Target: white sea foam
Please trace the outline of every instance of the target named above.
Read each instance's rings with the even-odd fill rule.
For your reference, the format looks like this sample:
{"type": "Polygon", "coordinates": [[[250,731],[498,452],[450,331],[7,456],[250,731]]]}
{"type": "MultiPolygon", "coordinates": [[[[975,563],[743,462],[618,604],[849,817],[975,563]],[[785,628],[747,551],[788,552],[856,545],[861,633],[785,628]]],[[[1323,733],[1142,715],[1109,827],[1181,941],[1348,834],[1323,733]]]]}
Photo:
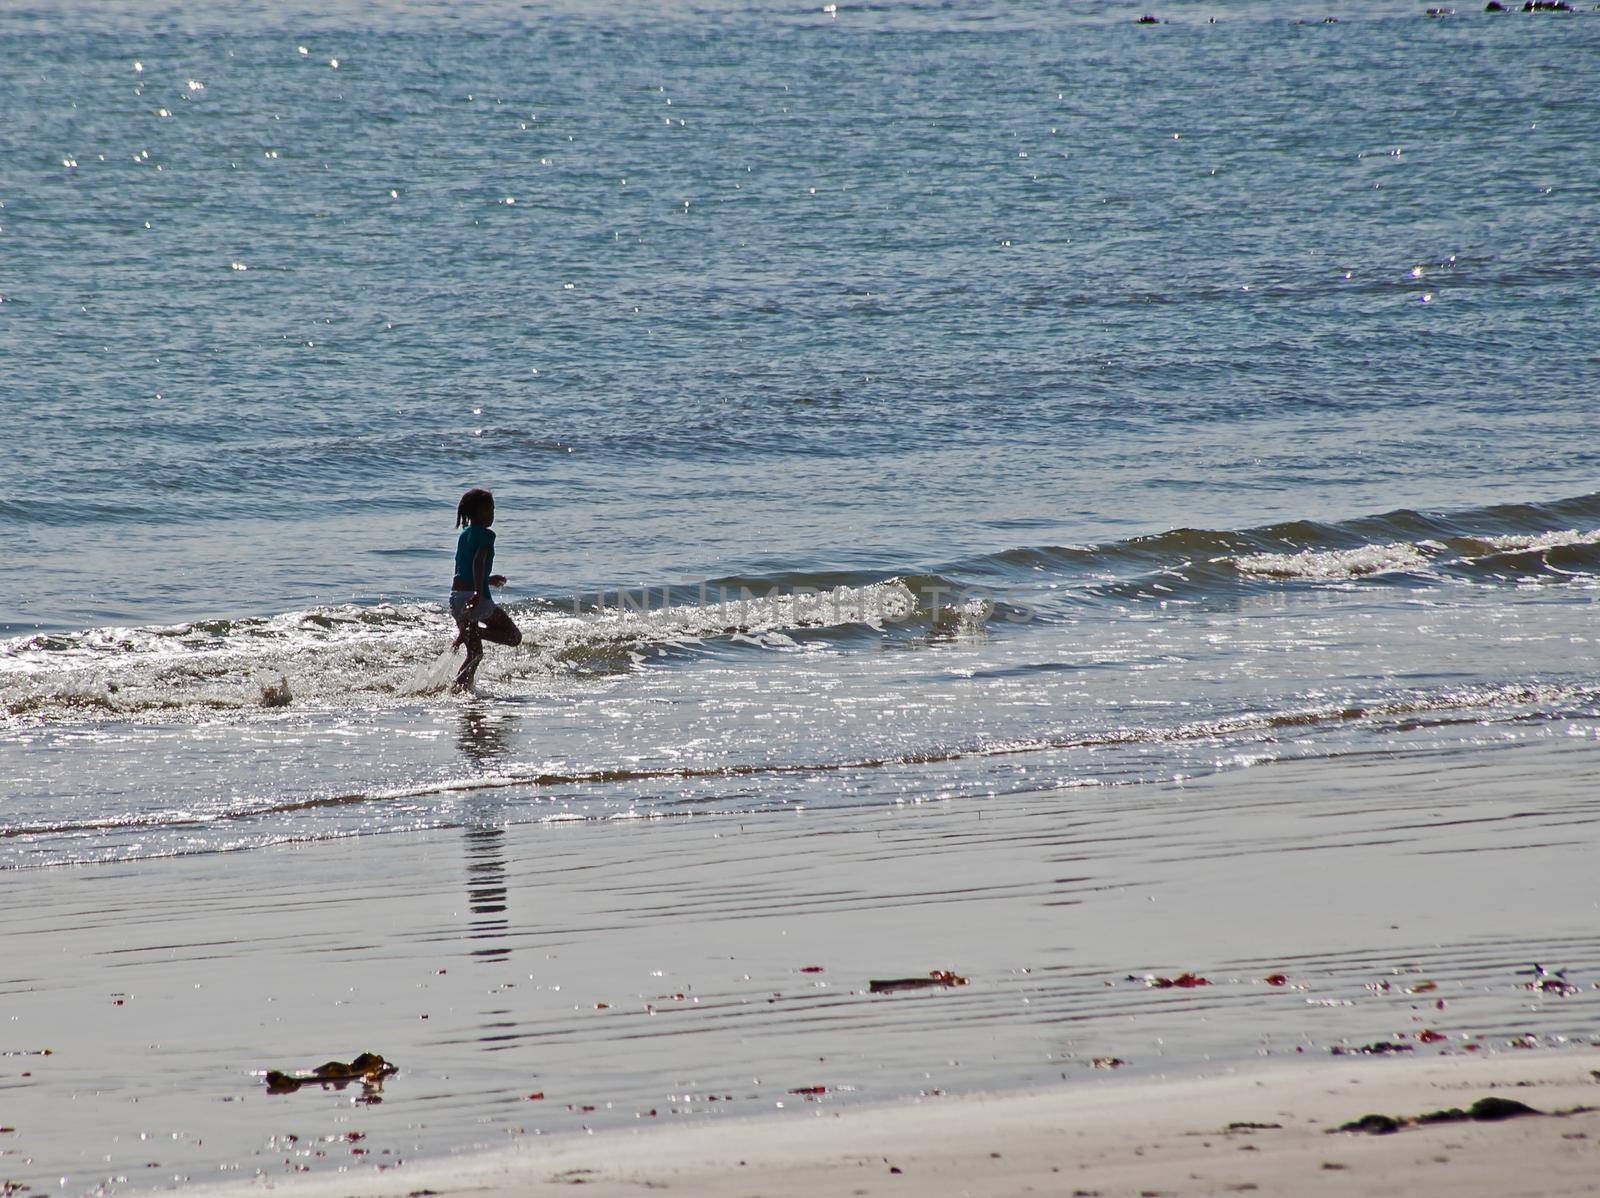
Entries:
{"type": "MultiPolygon", "coordinates": [[[[1291,554],[1254,554],[1230,559],[1242,575],[1290,580],[1334,581],[1400,572],[1428,570],[1430,551],[1441,552],[1446,547],[1432,540],[1413,543],[1397,542],[1344,550],[1308,550],[1291,554]]],[[[1600,531],[1560,530],[1543,533],[1467,537],[1462,560],[1470,562],[1506,553],[1545,552],[1566,547],[1600,544],[1600,531]]],[[[1452,546],[1460,550],[1461,541],[1452,546]]]]}
{"type": "Polygon", "coordinates": [[[1543,551],[1569,546],[1600,544],[1600,529],[1584,532],[1576,530],[1560,530],[1541,534],[1493,536],[1473,538],[1491,553],[1543,551]]]}
{"type": "Polygon", "coordinates": [[[635,644],[678,645],[712,636],[738,634],[767,648],[794,648],[793,638],[781,635],[785,630],[863,625],[876,628],[908,618],[918,609],[915,595],[903,581],[894,579],[875,584],[760,596],[748,595],[721,597],[701,602],[651,607],[645,602],[617,602],[594,612],[568,617],[558,615],[544,628],[558,642],[626,642],[635,644]]]}
{"type": "MultiPolygon", "coordinates": [[[[0,643],[0,715],[27,719],[98,711],[111,716],[153,711],[174,716],[263,706],[263,686],[281,687],[293,699],[269,705],[297,708],[379,702],[385,695],[408,700],[446,690],[463,656],[449,645],[455,629],[439,605],[414,603],[321,608],[264,618],[147,628],[108,628],[68,634],[21,637],[0,643]]],[[[541,693],[566,687],[571,676],[627,672],[670,650],[689,651],[713,637],[775,651],[803,651],[791,631],[860,625],[878,628],[917,612],[916,598],[903,581],[891,580],[873,585],[682,604],[650,603],[646,596],[578,612],[547,607],[515,614],[525,639],[516,651],[489,647],[478,680],[494,688],[541,693]]]]}
{"type": "Polygon", "coordinates": [[[1343,550],[1308,550],[1292,554],[1254,554],[1231,559],[1242,574],[1278,579],[1323,581],[1349,579],[1398,572],[1427,569],[1428,560],[1418,545],[1398,542],[1343,550]]]}

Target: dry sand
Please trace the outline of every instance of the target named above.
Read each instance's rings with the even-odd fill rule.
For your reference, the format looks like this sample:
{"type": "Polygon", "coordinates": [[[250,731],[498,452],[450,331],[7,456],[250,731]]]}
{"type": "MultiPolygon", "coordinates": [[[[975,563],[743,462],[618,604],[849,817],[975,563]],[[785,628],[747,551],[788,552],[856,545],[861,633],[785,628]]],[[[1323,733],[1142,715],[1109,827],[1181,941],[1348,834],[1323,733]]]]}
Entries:
{"type": "Polygon", "coordinates": [[[1366,1195],[1554,1195],[1595,1193],[1600,1167],[1600,1112],[1420,1126],[1381,1136],[1330,1130],[1370,1112],[1412,1116],[1497,1094],[1549,1112],[1568,1111],[1600,1098],[1592,1068],[1600,1067],[1600,1052],[1405,1061],[1368,1060],[1275,1068],[1201,1079],[1133,1081],[1127,1084],[852,1108],[810,1119],[745,1118],[709,1125],[533,1140],[495,1154],[373,1173],[272,1182],[269,1187],[300,1198],[385,1195],[520,1195],[580,1191],[595,1198],[665,1190],[708,1198],[764,1198],[912,1194],[925,1198],[1018,1195],[1366,1195]]]}

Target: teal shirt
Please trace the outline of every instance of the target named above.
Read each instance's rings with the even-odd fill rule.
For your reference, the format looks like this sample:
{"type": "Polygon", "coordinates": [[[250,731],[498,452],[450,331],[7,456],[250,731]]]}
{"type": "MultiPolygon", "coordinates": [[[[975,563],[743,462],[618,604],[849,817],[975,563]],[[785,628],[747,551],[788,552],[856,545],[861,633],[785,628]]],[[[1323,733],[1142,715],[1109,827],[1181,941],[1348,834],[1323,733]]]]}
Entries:
{"type": "Polygon", "coordinates": [[[476,524],[470,524],[462,530],[458,539],[455,562],[455,579],[469,588],[473,587],[476,581],[473,567],[475,558],[481,549],[488,549],[484,572],[484,593],[488,594],[487,580],[493,573],[495,534],[492,529],[476,524]]]}

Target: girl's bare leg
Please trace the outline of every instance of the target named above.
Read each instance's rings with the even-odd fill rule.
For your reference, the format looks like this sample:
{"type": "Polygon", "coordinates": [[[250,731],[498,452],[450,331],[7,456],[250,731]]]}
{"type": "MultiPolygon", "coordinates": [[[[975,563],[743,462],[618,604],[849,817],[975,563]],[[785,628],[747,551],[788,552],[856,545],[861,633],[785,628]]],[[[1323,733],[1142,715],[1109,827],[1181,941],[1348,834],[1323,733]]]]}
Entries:
{"type": "Polygon", "coordinates": [[[475,624],[468,623],[460,626],[460,634],[457,639],[457,644],[463,644],[466,649],[466,658],[452,686],[455,691],[464,691],[470,688],[483,655],[482,638],[475,624]]]}
{"type": "Polygon", "coordinates": [[[496,644],[512,647],[519,645],[522,640],[522,634],[515,624],[503,609],[497,608],[486,622],[477,627],[478,634],[484,639],[496,644]]]}

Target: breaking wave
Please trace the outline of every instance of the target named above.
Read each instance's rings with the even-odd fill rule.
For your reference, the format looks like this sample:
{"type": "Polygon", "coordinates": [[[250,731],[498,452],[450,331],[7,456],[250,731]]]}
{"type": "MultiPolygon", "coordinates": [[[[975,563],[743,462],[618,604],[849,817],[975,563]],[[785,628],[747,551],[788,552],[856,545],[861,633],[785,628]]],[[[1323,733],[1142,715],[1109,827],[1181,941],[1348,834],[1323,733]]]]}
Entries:
{"type": "Polygon", "coordinates": [[[1093,601],[1100,599],[1182,601],[1228,600],[1263,587],[1352,583],[1430,585],[1449,582],[1560,581],[1577,577],[1600,578],[1600,492],[1545,504],[1498,505],[1447,513],[1405,509],[1338,522],[1293,521],[1237,530],[1181,529],[1099,545],[1072,547],[1023,547],[964,561],[949,568],[962,576],[1002,584],[1044,574],[1067,581],[1071,597],[1093,601]]]}
{"type": "MultiPolygon", "coordinates": [[[[262,618],[203,621],[161,628],[110,628],[23,637],[0,643],[0,708],[11,719],[122,717],[139,713],[178,715],[287,706],[296,703],[423,696],[445,690],[462,657],[449,647],[455,629],[440,604],[405,603],[320,608],[262,618]]],[[[526,636],[522,650],[489,655],[478,677],[487,686],[514,680],[555,682],[576,675],[622,673],[666,652],[702,650],[711,642],[769,650],[798,649],[796,635],[815,630],[882,629],[887,623],[960,619],[960,612],[922,611],[917,594],[901,579],[870,584],[755,596],[745,587],[702,603],[658,601],[641,593],[606,596],[582,609],[537,599],[513,608],[526,636]]]]}
{"type": "MultiPolygon", "coordinates": [[[[1085,604],[1234,602],[1242,595],[1280,588],[1600,583],[1600,493],[1547,504],[1501,505],[1448,514],[1404,510],[1335,523],[1299,521],[1231,531],[1184,529],[1083,547],[1021,547],[919,570],[807,572],[790,571],[683,586],[595,593],[572,600],[534,598],[511,605],[526,637],[520,651],[490,654],[479,677],[485,686],[556,687],[575,676],[622,674],[647,663],[715,652],[799,651],[820,640],[976,636],[1005,623],[1060,619],[1085,604]]],[[[327,607],[257,618],[209,620],[158,628],[106,628],[18,637],[0,643],[0,717],[10,722],[113,719],[144,713],[164,718],[203,718],[209,713],[322,703],[408,701],[444,690],[460,660],[447,649],[454,630],[439,604],[410,602],[327,607]]]]}

